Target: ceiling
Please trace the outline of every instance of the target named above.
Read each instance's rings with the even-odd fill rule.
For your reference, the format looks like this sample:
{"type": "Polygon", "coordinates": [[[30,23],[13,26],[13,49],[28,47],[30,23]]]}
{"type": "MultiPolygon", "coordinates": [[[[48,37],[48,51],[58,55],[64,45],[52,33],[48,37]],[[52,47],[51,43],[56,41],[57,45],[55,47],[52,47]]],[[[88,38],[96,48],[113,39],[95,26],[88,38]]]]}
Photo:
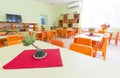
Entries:
{"type": "Polygon", "coordinates": [[[80,0],[37,0],[44,3],[47,3],[53,5],[62,5],[67,4],[78,1],[82,1],[80,0]]]}

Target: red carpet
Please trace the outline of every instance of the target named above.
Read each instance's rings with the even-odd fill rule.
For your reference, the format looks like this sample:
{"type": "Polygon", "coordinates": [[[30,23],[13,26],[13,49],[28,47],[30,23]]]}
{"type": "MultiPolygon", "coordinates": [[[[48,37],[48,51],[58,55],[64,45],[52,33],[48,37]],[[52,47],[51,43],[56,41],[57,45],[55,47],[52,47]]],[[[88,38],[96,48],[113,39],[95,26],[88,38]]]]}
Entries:
{"type": "Polygon", "coordinates": [[[47,52],[47,56],[44,58],[38,60],[38,59],[33,58],[33,54],[34,54],[36,50],[25,50],[22,52],[12,60],[10,62],[3,66],[4,69],[19,69],[23,68],[21,69],[25,68],[23,69],[28,68],[41,68],[52,67],[56,67],[63,66],[62,61],[60,54],[60,50],[58,49],[45,49],[43,50],[47,52]]]}

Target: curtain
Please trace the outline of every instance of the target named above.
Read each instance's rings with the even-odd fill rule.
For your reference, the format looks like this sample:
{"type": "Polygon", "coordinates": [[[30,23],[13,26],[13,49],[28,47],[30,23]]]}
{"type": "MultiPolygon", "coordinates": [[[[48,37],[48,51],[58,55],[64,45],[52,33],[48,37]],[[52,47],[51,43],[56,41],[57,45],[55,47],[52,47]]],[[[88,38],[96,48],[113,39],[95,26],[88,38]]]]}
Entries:
{"type": "Polygon", "coordinates": [[[82,18],[81,27],[86,28],[93,27],[97,28],[101,28],[99,27],[103,24],[109,24],[111,28],[120,27],[120,9],[119,0],[83,0],[82,16],[82,18]]]}

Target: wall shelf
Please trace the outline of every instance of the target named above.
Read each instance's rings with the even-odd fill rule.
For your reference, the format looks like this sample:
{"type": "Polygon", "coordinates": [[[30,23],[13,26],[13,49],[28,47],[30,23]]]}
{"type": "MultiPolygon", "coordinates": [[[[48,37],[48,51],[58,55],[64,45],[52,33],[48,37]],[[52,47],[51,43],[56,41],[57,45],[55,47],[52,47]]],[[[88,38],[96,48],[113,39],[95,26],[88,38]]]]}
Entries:
{"type": "Polygon", "coordinates": [[[74,24],[78,24],[80,20],[79,21],[80,15],[79,13],[76,13],[72,14],[61,14],[62,19],[58,21],[58,27],[64,27],[65,22],[67,25],[67,27],[74,27],[74,24]]]}
{"type": "Polygon", "coordinates": [[[28,31],[29,28],[32,28],[34,32],[35,31],[38,29],[38,24],[36,23],[20,23],[6,22],[0,22],[0,31],[6,31],[4,30],[12,31],[16,30],[16,29],[20,31],[28,31]],[[32,26],[34,27],[31,27],[32,26]]]}

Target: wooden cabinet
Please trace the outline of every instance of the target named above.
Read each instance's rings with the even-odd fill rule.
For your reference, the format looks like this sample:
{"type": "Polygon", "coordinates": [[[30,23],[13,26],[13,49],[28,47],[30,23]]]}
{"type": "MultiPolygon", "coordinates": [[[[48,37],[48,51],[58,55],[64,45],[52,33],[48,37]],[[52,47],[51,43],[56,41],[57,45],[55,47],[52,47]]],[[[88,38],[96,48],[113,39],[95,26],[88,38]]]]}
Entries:
{"type": "Polygon", "coordinates": [[[13,31],[13,25],[9,23],[5,23],[3,22],[1,23],[0,24],[0,31],[5,31],[6,30],[13,31]]]}
{"type": "Polygon", "coordinates": [[[58,27],[66,27],[63,25],[67,24],[67,27],[74,27],[75,24],[79,23],[80,19],[79,21],[80,15],[79,13],[75,13],[73,14],[63,14],[61,15],[62,19],[58,21],[58,27]]]}
{"type": "Polygon", "coordinates": [[[36,23],[24,23],[24,27],[25,31],[30,31],[28,30],[33,31],[37,31],[38,27],[38,24],[36,23]]]}
{"type": "Polygon", "coordinates": [[[24,24],[22,23],[11,23],[11,24],[13,28],[12,27],[13,31],[17,29],[17,30],[21,31],[25,31],[24,26],[24,24]]]}
{"type": "Polygon", "coordinates": [[[29,28],[33,30],[34,31],[36,31],[38,27],[38,24],[36,23],[16,23],[4,22],[0,22],[0,31],[6,31],[4,30],[12,31],[16,30],[16,29],[20,31],[28,31],[29,29],[29,28]]]}

